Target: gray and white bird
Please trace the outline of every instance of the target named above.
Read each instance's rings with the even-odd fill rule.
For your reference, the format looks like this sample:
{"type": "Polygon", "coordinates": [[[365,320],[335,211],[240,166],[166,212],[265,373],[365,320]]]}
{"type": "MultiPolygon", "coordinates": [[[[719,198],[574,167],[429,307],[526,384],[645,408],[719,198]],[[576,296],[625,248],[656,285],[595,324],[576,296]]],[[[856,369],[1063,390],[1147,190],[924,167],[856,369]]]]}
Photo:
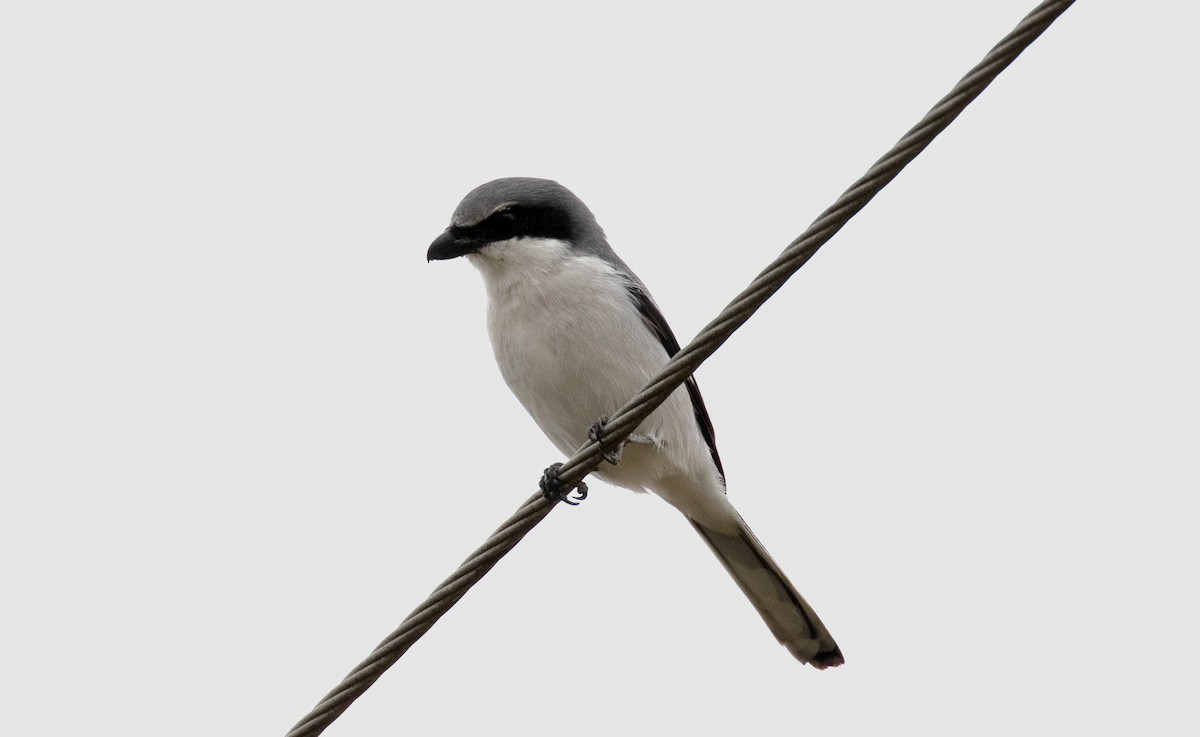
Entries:
{"type": "MultiPolygon", "coordinates": [[[[678,342],[644,284],[614,252],[591,211],[573,193],[554,181],[531,178],[505,178],[485,183],[467,194],[454,212],[449,227],[428,247],[428,261],[466,256],[482,274],[488,297],[488,332],[503,378],[533,419],[561,453],[570,457],[587,439],[596,422],[615,413],[679,351],[678,342]]],[[[604,481],[637,491],[652,491],[679,510],[700,534],[760,614],[773,634],[797,659],[823,669],[845,662],[837,643],[729,502],[713,427],[694,378],[690,378],[637,428],[617,455],[594,472],[604,481]]]]}

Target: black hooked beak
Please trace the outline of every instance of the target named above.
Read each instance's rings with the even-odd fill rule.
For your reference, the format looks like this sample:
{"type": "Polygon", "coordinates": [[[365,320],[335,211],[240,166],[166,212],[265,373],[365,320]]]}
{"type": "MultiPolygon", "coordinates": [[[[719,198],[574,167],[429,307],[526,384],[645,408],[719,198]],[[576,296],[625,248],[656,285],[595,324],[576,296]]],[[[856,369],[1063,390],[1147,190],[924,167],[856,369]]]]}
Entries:
{"type": "Polygon", "coordinates": [[[427,261],[438,260],[446,260],[459,257],[477,251],[485,245],[472,235],[458,231],[454,228],[449,228],[433,241],[427,252],[427,261]]]}

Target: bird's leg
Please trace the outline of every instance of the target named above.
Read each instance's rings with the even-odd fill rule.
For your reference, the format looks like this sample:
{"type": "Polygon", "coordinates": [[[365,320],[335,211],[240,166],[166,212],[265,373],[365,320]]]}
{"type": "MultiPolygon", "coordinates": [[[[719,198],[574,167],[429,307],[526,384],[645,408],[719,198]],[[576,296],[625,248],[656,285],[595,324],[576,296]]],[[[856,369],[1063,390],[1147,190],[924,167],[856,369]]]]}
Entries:
{"type": "Polygon", "coordinates": [[[572,487],[565,487],[559,475],[562,463],[554,463],[545,470],[539,483],[543,496],[550,501],[561,501],[573,506],[578,504],[588,496],[588,487],[582,480],[572,487]],[[569,497],[572,490],[576,491],[577,496],[573,499],[569,497]]]}
{"type": "MultiPolygon", "coordinates": [[[[621,459],[623,448],[626,443],[654,444],[654,440],[648,436],[635,434],[631,434],[627,439],[623,441],[614,448],[604,453],[604,460],[613,465],[618,465],[621,459]]],[[[587,433],[588,440],[603,444],[603,435],[609,417],[603,416],[590,426],[587,433]]]]}

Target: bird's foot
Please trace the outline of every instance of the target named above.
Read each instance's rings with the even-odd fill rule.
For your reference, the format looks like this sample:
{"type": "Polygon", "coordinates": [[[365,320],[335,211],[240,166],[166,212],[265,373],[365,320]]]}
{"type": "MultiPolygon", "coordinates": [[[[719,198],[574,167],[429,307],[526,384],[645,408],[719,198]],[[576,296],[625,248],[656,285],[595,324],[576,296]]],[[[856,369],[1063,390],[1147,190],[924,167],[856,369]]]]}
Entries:
{"type": "MultiPolygon", "coordinates": [[[[587,437],[591,440],[598,443],[603,443],[603,435],[608,419],[606,416],[602,417],[590,426],[587,432],[587,437]]],[[[604,460],[613,465],[618,465],[621,459],[624,441],[616,447],[604,453],[604,460]]]]}
{"type": "Polygon", "coordinates": [[[573,506],[577,505],[588,496],[588,486],[581,480],[572,487],[566,487],[558,475],[563,463],[554,463],[545,470],[539,483],[543,496],[548,500],[556,502],[561,501],[573,506]],[[573,490],[577,494],[573,500],[570,495],[573,490]]]}

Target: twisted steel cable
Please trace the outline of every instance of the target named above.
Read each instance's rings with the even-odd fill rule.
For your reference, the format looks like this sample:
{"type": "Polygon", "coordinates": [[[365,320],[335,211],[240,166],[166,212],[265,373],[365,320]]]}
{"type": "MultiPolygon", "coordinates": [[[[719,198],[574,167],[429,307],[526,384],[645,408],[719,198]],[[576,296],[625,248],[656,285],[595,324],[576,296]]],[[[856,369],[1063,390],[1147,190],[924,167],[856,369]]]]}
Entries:
{"type": "MultiPolygon", "coordinates": [[[[1075,0],[1047,0],[1034,9],[893,147],[858,180],[685,347],[669,361],[659,374],[607,422],[602,443],[588,442],[559,468],[558,475],[564,489],[575,488],[601,461],[606,450],[617,446],[708,357],[828,241],[939,134],[1026,48],[1075,0]]],[[[385,672],[417,640],[536,525],[557,503],[535,494],[419,606],[404,622],[288,733],[287,737],[309,737],[320,734],[385,672]]]]}

